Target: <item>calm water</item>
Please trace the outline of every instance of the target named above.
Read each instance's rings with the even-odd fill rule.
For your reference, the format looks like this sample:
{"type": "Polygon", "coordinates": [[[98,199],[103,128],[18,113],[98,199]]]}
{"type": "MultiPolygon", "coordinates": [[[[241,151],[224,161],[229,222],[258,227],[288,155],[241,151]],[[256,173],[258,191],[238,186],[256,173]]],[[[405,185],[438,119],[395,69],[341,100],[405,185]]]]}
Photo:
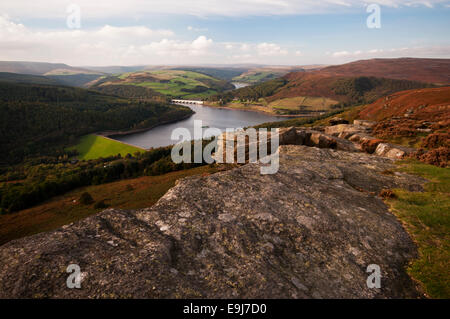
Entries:
{"type": "Polygon", "coordinates": [[[239,82],[232,82],[232,83],[235,87],[237,89],[244,87],[250,86],[250,84],[239,82]]]}
{"type": "Polygon", "coordinates": [[[281,121],[287,118],[272,116],[260,113],[248,111],[224,109],[197,105],[185,105],[192,109],[196,113],[189,118],[181,121],[170,124],[162,125],[147,131],[139,133],[121,136],[115,136],[114,139],[144,148],[158,147],[171,145],[177,143],[178,141],[171,140],[172,131],[177,128],[187,128],[191,133],[193,137],[194,124],[194,120],[201,120],[203,126],[208,126],[212,128],[217,128],[224,132],[226,128],[242,128],[268,122],[281,121]]]}

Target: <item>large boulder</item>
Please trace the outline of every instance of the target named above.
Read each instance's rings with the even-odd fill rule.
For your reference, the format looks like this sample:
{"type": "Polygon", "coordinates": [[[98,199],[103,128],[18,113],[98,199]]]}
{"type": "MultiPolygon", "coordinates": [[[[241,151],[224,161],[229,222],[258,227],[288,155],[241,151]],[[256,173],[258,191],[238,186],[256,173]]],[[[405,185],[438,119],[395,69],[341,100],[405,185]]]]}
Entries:
{"type": "Polygon", "coordinates": [[[377,195],[384,188],[402,187],[411,190],[421,190],[424,180],[403,173],[388,175],[380,173],[394,167],[392,160],[362,153],[346,152],[302,146],[280,146],[280,167],[278,173],[271,175],[260,175],[260,164],[247,164],[231,170],[207,176],[192,177],[181,180],[151,208],[135,211],[110,209],[59,229],[10,242],[0,247],[0,298],[316,298],[414,298],[422,296],[405,271],[408,262],[417,256],[416,247],[400,223],[377,195]],[[65,285],[69,274],[65,271],[71,263],[81,267],[81,289],[70,289],[65,285]],[[368,265],[378,265],[381,270],[381,288],[368,288],[368,265]]]}
{"type": "Polygon", "coordinates": [[[359,147],[360,150],[366,152],[370,154],[374,153],[376,149],[380,143],[383,143],[383,140],[377,138],[364,133],[357,133],[352,135],[347,139],[350,141],[355,143],[360,146],[359,147]]]}
{"type": "Polygon", "coordinates": [[[414,148],[410,148],[398,145],[387,143],[379,143],[376,148],[375,153],[376,155],[395,159],[400,159],[413,153],[416,151],[414,148]]]}
{"type": "Polygon", "coordinates": [[[371,130],[368,127],[364,126],[348,124],[337,124],[339,125],[329,126],[325,128],[325,133],[329,135],[335,136],[339,136],[343,137],[344,133],[347,137],[343,138],[346,138],[351,135],[357,133],[367,133],[371,130]]]}
{"type": "MultiPolygon", "coordinates": [[[[307,128],[299,128],[291,127],[278,129],[276,133],[274,133],[279,140],[279,145],[304,145],[312,147],[324,148],[328,148],[352,152],[356,152],[361,151],[351,142],[341,138],[329,135],[319,131],[311,130],[307,128]]],[[[257,133],[255,141],[250,140],[244,131],[238,131],[234,132],[226,132],[220,135],[218,139],[218,146],[216,154],[213,157],[217,163],[222,163],[227,162],[227,153],[229,158],[234,160],[227,163],[239,163],[237,153],[238,155],[238,140],[245,141],[244,153],[245,155],[245,161],[240,161],[240,163],[246,163],[249,159],[250,146],[254,146],[255,154],[256,156],[258,147],[262,144],[259,132],[257,133]]],[[[266,146],[269,154],[271,150],[271,142],[272,132],[269,131],[267,135],[266,146]]]]}
{"type": "Polygon", "coordinates": [[[366,120],[362,120],[358,119],[359,120],[354,120],[353,124],[357,126],[363,126],[371,128],[377,124],[377,122],[373,121],[366,120]]]}

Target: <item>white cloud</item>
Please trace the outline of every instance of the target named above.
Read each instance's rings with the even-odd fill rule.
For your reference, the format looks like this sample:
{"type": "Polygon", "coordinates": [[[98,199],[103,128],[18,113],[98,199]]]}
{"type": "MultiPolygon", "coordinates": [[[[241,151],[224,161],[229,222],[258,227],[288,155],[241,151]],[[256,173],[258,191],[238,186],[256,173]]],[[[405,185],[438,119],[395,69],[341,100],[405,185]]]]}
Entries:
{"type": "Polygon", "coordinates": [[[245,52],[251,51],[250,50],[251,48],[249,44],[243,43],[245,44],[241,44],[240,47],[240,51],[245,52]]]}
{"type": "Polygon", "coordinates": [[[191,42],[164,39],[158,42],[153,42],[149,44],[142,47],[142,51],[148,54],[155,54],[161,56],[165,56],[182,58],[188,56],[203,56],[208,54],[210,52],[208,50],[212,47],[213,43],[213,39],[208,39],[204,36],[199,36],[198,38],[191,42]]]}
{"type": "Polygon", "coordinates": [[[199,32],[207,32],[208,30],[208,28],[199,28],[191,26],[188,26],[187,29],[188,31],[199,32]]]}
{"type": "Polygon", "coordinates": [[[256,48],[259,55],[262,56],[284,56],[288,54],[288,51],[283,49],[279,46],[277,44],[271,43],[260,43],[262,44],[258,44],[256,48]]]}
{"type": "Polygon", "coordinates": [[[339,51],[337,52],[332,53],[333,58],[334,57],[337,57],[348,56],[352,54],[347,51],[339,51]]]}
{"type": "MultiPolygon", "coordinates": [[[[200,36],[190,41],[173,40],[174,34],[171,30],[153,30],[143,26],[117,27],[106,25],[100,28],[92,30],[78,29],[68,29],[60,31],[35,31],[19,23],[14,22],[4,16],[0,16],[0,60],[17,60],[63,62],[76,65],[82,65],[95,64],[99,65],[112,64],[130,64],[151,63],[155,57],[175,57],[182,58],[188,56],[201,56],[206,55],[213,44],[213,40],[200,36]]],[[[160,61],[169,62],[167,58],[160,61]]]]}
{"type": "MultiPolygon", "coordinates": [[[[353,7],[359,9],[366,5],[366,1],[356,0],[243,0],[192,0],[188,1],[172,0],[149,0],[145,1],[137,0],[99,0],[95,1],[89,0],[41,0],[33,2],[26,0],[1,0],[0,5],[0,12],[6,13],[14,17],[29,18],[57,18],[65,19],[67,6],[73,2],[80,5],[83,19],[119,17],[124,16],[139,18],[149,15],[168,14],[204,16],[237,16],[260,15],[280,15],[320,13],[335,12],[340,9],[347,10],[353,7]]],[[[370,3],[377,3],[381,5],[390,7],[417,6],[433,7],[439,4],[448,4],[447,0],[370,0],[370,3]]]]}
{"type": "Polygon", "coordinates": [[[0,16],[0,60],[16,60],[58,62],[62,62],[74,65],[121,65],[144,64],[178,64],[201,63],[215,63],[219,61],[237,62],[250,61],[260,63],[277,63],[277,58],[288,55],[287,50],[274,43],[265,43],[255,44],[238,42],[216,43],[211,38],[201,35],[190,40],[179,40],[171,30],[155,30],[142,26],[119,27],[108,25],[95,29],[67,29],[55,31],[51,30],[33,30],[22,24],[14,22],[4,16],[0,16]]]}
{"type": "Polygon", "coordinates": [[[405,57],[450,57],[450,46],[430,46],[428,47],[404,47],[400,48],[380,49],[373,49],[365,51],[359,50],[351,52],[347,51],[339,51],[331,53],[327,52],[327,54],[339,60],[343,59],[349,59],[353,60],[358,59],[374,58],[405,57]]]}

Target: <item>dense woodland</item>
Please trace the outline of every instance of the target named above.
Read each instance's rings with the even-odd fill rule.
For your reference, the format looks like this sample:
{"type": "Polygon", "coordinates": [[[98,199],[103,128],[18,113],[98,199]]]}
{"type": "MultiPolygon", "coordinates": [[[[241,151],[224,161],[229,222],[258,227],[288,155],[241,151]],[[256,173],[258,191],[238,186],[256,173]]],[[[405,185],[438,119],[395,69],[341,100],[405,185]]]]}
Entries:
{"type": "Polygon", "coordinates": [[[433,85],[420,82],[382,78],[370,77],[353,77],[351,78],[339,78],[333,83],[331,88],[334,93],[338,95],[345,96],[350,101],[349,104],[354,104],[371,103],[379,98],[396,92],[418,88],[433,87],[433,85]]]}
{"type": "Polygon", "coordinates": [[[137,99],[146,100],[151,99],[149,100],[169,101],[169,99],[164,95],[149,88],[135,85],[107,85],[103,86],[94,86],[93,90],[106,94],[121,97],[137,99]]]}
{"type": "MultiPolygon", "coordinates": [[[[0,207],[0,214],[12,213],[35,205],[53,197],[83,186],[102,184],[125,178],[133,178],[146,175],[159,175],[174,171],[186,169],[208,164],[206,162],[200,163],[185,163],[175,164],[171,158],[171,147],[155,148],[143,153],[129,154],[123,159],[120,155],[108,158],[101,158],[96,160],[82,161],[73,164],[68,157],[59,158],[49,157],[35,158],[27,162],[3,169],[0,173],[0,207]]],[[[207,145],[211,140],[203,140],[203,146],[207,145]]],[[[193,142],[190,152],[194,152],[193,142]]]]}
{"type": "Polygon", "coordinates": [[[218,94],[212,96],[207,100],[214,101],[219,101],[222,105],[230,102],[236,98],[243,101],[257,101],[261,98],[269,96],[275,94],[276,90],[284,86],[288,82],[283,78],[279,78],[259,84],[245,87],[231,91],[226,92],[218,94]]]}
{"type": "Polygon", "coordinates": [[[62,155],[64,144],[73,142],[81,135],[104,130],[124,130],[150,127],[162,122],[179,119],[191,113],[191,109],[180,106],[175,106],[160,102],[132,100],[105,95],[97,92],[77,88],[37,85],[6,83],[0,83],[0,150],[0,164],[16,163],[27,157],[46,155],[62,155]]]}

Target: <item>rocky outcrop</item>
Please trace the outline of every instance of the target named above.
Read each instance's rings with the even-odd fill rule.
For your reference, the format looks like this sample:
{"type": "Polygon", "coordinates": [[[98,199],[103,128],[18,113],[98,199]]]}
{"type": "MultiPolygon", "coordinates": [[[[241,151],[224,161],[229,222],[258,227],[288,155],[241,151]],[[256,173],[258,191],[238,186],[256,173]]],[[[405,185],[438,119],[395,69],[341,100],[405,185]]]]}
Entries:
{"type": "Polygon", "coordinates": [[[354,120],[353,124],[357,126],[363,126],[371,128],[375,126],[376,124],[376,122],[374,121],[365,120],[357,119],[358,120],[354,120]]]}
{"type": "Polygon", "coordinates": [[[334,117],[332,118],[328,121],[330,126],[341,124],[348,124],[350,123],[346,120],[342,118],[338,117],[334,117]]]}
{"type": "Polygon", "coordinates": [[[108,298],[112,297],[161,298],[412,298],[421,297],[415,285],[405,272],[405,265],[417,255],[415,246],[401,225],[391,213],[378,195],[383,188],[401,187],[414,191],[421,190],[422,179],[401,173],[383,174],[394,167],[392,160],[363,153],[293,145],[280,147],[280,169],[276,175],[260,175],[260,164],[249,164],[208,176],[193,177],[181,180],[151,208],[137,211],[108,210],[57,230],[13,241],[0,247],[0,298],[108,298]],[[69,289],[66,285],[68,264],[78,264],[81,269],[81,289],[69,289]],[[367,266],[377,264],[381,270],[381,288],[367,288],[367,266]]]}
{"type": "Polygon", "coordinates": [[[344,138],[348,138],[348,136],[349,136],[356,133],[368,133],[370,132],[370,128],[366,126],[357,125],[351,124],[337,124],[339,125],[329,126],[325,128],[325,133],[329,135],[336,136],[340,136],[344,138]]]}
{"type": "MultiPolygon", "coordinates": [[[[334,136],[329,135],[317,130],[312,130],[308,128],[302,128],[290,127],[288,128],[280,128],[275,134],[278,138],[278,145],[302,145],[321,148],[327,148],[352,152],[356,152],[360,151],[356,144],[348,140],[334,136]]],[[[257,155],[258,146],[265,143],[269,154],[271,149],[271,142],[272,132],[268,131],[266,140],[261,141],[259,131],[255,136],[253,141],[248,137],[244,131],[226,132],[219,136],[217,153],[212,157],[219,163],[231,162],[235,163],[239,162],[237,158],[238,150],[238,140],[245,141],[245,156],[246,162],[248,162],[249,156],[250,146],[255,146],[253,149],[257,155]],[[227,161],[227,158],[232,160],[227,161]]],[[[244,160],[239,163],[244,163],[244,160]]]]}
{"type": "Polygon", "coordinates": [[[389,158],[400,159],[415,152],[416,151],[415,149],[401,146],[388,143],[379,143],[376,148],[375,150],[375,154],[381,156],[387,157],[389,158]]]}

